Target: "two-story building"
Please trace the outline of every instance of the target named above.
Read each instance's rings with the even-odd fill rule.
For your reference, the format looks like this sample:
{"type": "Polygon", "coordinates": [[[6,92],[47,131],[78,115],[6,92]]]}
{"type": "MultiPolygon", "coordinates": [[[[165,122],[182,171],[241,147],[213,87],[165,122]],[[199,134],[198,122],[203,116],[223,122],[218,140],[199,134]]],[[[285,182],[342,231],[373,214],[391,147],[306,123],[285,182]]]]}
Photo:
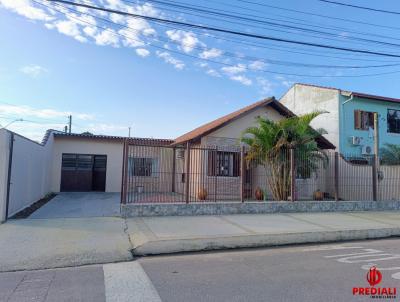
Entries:
{"type": "Polygon", "coordinates": [[[387,143],[396,144],[400,144],[400,99],[342,90],[337,88],[331,88],[299,83],[293,85],[279,101],[297,115],[308,113],[315,110],[319,110],[328,112],[314,119],[311,125],[315,128],[324,128],[328,133],[324,136],[336,146],[339,152],[352,157],[360,157],[374,153],[374,112],[378,113],[379,131],[379,148],[383,147],[387,143]]]}

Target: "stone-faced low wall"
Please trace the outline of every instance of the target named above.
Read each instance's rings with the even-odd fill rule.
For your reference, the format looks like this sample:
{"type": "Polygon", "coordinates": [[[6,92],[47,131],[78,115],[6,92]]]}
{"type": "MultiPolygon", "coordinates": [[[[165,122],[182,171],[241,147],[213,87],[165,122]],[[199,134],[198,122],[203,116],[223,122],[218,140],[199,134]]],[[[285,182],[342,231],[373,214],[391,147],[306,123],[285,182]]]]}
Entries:
{"type": "Polygon", "coordinates": [[[153,204],[127,204],[121,206],[121,213],[123,217],[167,216],[184,216],[207,215],[253,214],[261,214],[305,212],[336,212],[359,211],[387,211],[400,210],[400,201],[309,201],[287,202],[247,202],[243,203],[237,202],[225,202],[211,203],[205,202],[191,203],[187,204],[183,203],[153,204]]]}

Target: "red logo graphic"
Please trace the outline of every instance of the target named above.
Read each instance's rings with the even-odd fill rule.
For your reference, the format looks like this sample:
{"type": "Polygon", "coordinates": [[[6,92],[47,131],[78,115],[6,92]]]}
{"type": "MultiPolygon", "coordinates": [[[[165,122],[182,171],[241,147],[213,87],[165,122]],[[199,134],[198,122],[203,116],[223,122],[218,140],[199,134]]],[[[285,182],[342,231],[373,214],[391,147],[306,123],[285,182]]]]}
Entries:
{"type": "Polygon", "coordinates": [[[369,296],[375,299],[393,299],[397,298],[397,287],[374,287],[382,282],[382,273],[375,267],[377,266],[372,266],[369,270],[366,276],[366,279],[371,287],[353,287],[353,295],[364,296],[369,296]]]}
{"type": "Polygon", "coordinates": [[[368,282],[369,282],[370,286],[374,286],[378,284],[382,281],[382,275],[380,271],[374,266],[370,268],[369,272],[368,272],[366,277],[368,282]]]}

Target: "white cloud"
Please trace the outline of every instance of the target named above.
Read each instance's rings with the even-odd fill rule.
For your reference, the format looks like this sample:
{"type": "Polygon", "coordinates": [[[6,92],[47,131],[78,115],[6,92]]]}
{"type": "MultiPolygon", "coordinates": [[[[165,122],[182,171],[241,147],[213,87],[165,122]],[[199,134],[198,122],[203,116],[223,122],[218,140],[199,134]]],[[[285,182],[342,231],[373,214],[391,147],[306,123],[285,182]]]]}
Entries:
{"type": "Polygon", "coordinates": [[[273,85],[269,80],[262,77],[257,77],[256,79],[257,83],[260,87],[260,93],[264,96],[269,95],[272,93],[273,85]]]}
{"type": "Polygon", "coordinates": [[[119,39],[114,30],[110,29],[106,30],[104,30],[95,36],[95,40],[97,45],[110,45],[114,47],[118,47],[119,45],[119,39]]]}
{"type": "Polygon", "coordinates": [[[11,10],[29,19],[34,20],[49,21],[53,19],[53,17],[48,14],[42,9],[33,6],[30,0],[0,0],[0,4],[6,8],[11,10]]]}
{"type": "Polygon", "coordinates": [[[201,43],[193,32],[189,32],[181,30],[169,30],[165,32],[169,38],[170,39],[180,44],[179,47],[181,49],[186,53],[190,53],[197,45],[203,45],[203,43],[201,43]]]}
{"type": "Polygon", "coordinates": [[[212,48],[207,50],[206,50],[201,53],[200,54],[199,56],[204,59],[216,58],[222,55],[222,51],[216,48],[212,48]]]}
{"type": "Polygon", "coordinates": [[[166,52],[157,51],[156,53],[158,57],[162,58],[166,63],[172,64],[175,68],[180,70],[184,68],[185,64],[180,60],[176,59],[177,58],[172,57],[170,53],[166,52]]]}
{"type": "Polygon", "coordinates": [[[86,26],[83,28],[83,32],[88,36],[91,37],[95,37],[95,36],[97,33],[97,28],[95,27],[90,26],[86,26]]]}
{"type": "MultiPolygon", "coordinates": [[[[57,29],[60,33],[70,36],[74,38],[80,42],[85,42],[88,40],[82,36],[80,31],[79,26],[75,21],[69,20],[61,20],[63,21],[58,21],[53,24],[57,29]]],[[[47,28],[51,29],[51,26],[47,26],[47,28]]]]}
{"type": "Polygon", "coordinates": [[[267,64],[265,62],[261,61],[257,60],[259,61],[255,61],[249,64],[248,67],[253,70],[257,71],[261,70],[265,68],[267,64]]]}
{"type": "Polygon", "coordinates": [[[60,111],[52,109],[36,109],[29,106],[20,105],[16,105],[0,104],[0,112],[3,116],[4,114],[8,115],[12,115],[21,118],[32,117],[49,119],[50,118],[54,119],[55,118],[65,118],[69,115],[73,115],[73,117],[82,120],[93,120],[95,115],[91,114],[81,113],[76,112],[64,111],[60,111]]]}
{"type": "Polygon", "coordinates": [[[237,81],[243,84],[244,85],[248,86],[252,84],[252,81],[250,79],[243,75],[234,75],[229,78],[232,80],[237,81]]]}
{"type": "Polygon", "coordinates": [[[227,74],[229,75],[233,75],[237,74],[242,73],[245,71],[246,71],[246,66],[243,64],[240,63],[234,66],[230,66],[222,67],[221,70],[227,74]]]}
{"type": "Polygon", "coordinates": [[[140,48],[136,49],[137,56],[138,55],[142,57],[147,57],[150,53],[147,49],[141,48],[140,48]]]}
{"type": "Polygon", "coordinates": [[[48,71],[47,69],[39,65],[35,65],[31,64],[31,65],[24,66],[20,68],[20,70],[21,72],[34,78],[36,78],[42,74],[45,73],[49,72],[48,71]]]}
{"type": "Polygon", "coordinates": [[[221,77],[220,73],[218,72],[214,69],[208,69],[206,72],[208,75],[216,77],[221,77]]]}
{"type": "Polygon", "coordinates": [[[280,83],[282,85],[287,88],[293,85],[294,83],[294,81],[288,80],[286,77],[278,75],[279,76],[275,76],[275,80],[276,78],[280,83]]]}

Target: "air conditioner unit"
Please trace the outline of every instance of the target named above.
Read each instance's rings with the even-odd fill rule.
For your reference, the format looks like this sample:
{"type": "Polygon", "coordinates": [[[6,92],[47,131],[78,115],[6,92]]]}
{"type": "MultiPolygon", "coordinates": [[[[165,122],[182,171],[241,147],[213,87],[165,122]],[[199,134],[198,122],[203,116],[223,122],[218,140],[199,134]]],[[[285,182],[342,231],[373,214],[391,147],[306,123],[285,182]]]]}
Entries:
{"type": "Polygon", "coordinates": [[[362,140],[362,137],[354,136],[352,136],[351,139],[353,145],[357,145],[357,146],[361,144],[362,140]]]}
{"type": "Polygon", "coordinates": [[[364,145],[366,146],[362,146],[362,155],[372,155],[374,152],[373,148],[370,146],[364,145]]]}

